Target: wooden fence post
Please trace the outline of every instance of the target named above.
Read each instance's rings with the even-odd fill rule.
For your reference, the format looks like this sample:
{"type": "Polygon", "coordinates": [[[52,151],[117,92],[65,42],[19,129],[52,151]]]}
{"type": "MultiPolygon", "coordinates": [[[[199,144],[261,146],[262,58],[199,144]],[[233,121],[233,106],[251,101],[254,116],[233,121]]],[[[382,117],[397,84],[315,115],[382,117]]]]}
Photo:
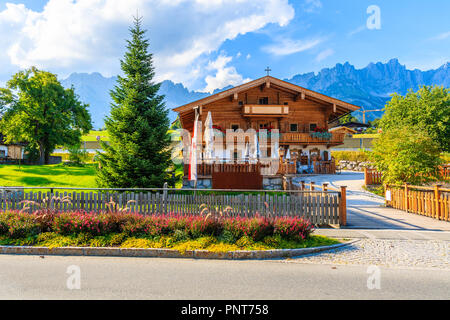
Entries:
{"type": "Polygon", "coordinates": [[[369,175],[368,168],[366,167],[364,167],[364,178],[365,182],[364,182],[366,186],[370,185],[372,183],[369,183],[369,175]]]}
{"type": "Polygon", "coordinates": [[[304,191],[305,189],[305,181],[301,181],[301,190],[304,191]]]}
{"type": "Polygon", "coordinates": [[[290,190],[291,188],[288,178],[285,176],[287,175],[283,175],[282,182],[283,191],[284,190],[290,190]]]}
{"type": "Polygon", "coordinates": [[[404,190],[404,203],[405,211],[408,212],[408,185],[409,184],[405,183],[404,190]]]}
{"type": "Polygon", "coordinates": [[[310,191],[314,191],[315,189],[314,184],[315,186],[315,182],[311,181],[310,184],[310,191]]]}
{"type": "MultiPolygon", "coordinates": [[[[385,199],[385,206],[387,207],[389,206],[387,197],[386,196],[386,195],[388,191],[388,184],[386,184],[384,185],[385,199]]],[[[392,192],[391,194],[391,202],[392,200],[392,192]]]]}
{"type": "Polygon", "coordinates": [[[167,214],[167,210],[168,196],[168,184],[166,181],[164,184],[163,197],[164,213],[165,214],[167,214]]]}
{"type": "Polygon", "coordinates": [[[440,219],[441,214],[440,205],[440,185],[435,185],[434,190],[435,201],[436,209],[435,211],[436,215],[435,219],[440,219]]]}
{"type": "Polygon", "coordinates": [[[340,226],[346,226],[347,222],[347,218],[346,199],[346,186],[341,186],[341,190],[340,192],[341,198],[339,214],[339,218],[340,226]]]}

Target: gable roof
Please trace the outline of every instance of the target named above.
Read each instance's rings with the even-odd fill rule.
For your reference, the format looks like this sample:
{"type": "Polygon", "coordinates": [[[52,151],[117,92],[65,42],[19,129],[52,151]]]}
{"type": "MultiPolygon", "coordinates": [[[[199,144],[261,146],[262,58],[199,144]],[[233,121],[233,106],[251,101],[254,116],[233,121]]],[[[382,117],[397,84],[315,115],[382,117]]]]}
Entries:
{"type": "Polygon", "coordinates": [[[278,87],[286,89],[303,96],[307,99],[315,100],[324,103],[328,103],[332,105],[336,105],[336,108],[343,112],[352,112],[360,109],[360,107],[319,93],[270,76],[266,76],[252,81],[204,98],[184,105],[173,109],[174,111],[179,113],[189,111],[200,105],[205,105],[227,97],[259,86],[265,84],[274,85],[278,87]]]}
{"type": "Polygon", "coordinates": [[[349,123],[345,123],[341,125],[349,128],[369,128],[370,126],[371,125],[367,124],[356,122],[347,122],[349,123]]]}
{"type": "Polygon", "coordinates": [[[357,132],[357,131],[348,127],[344,126],[337,126],[339,127],[334,127],[329,129],[329,132],[340,131],[344,131],[352,134],[356,134],[357,132]]]}

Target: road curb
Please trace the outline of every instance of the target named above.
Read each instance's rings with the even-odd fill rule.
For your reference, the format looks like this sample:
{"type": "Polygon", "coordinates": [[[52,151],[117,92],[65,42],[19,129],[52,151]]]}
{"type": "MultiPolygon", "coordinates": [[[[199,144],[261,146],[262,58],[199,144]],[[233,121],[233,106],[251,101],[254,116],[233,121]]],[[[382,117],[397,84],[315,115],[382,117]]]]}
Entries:
{"type": "Polygon", "coordinates": [[[106,248],[84,247],[68,247],[58,248],[36,247],[22,246],[24,247],[12,246],[0,246],[0,254],[5,255],[28,255],[51,256],[86,256],[109,257],[134,257],[157,258],[179,258],[202,259],[225,260],[255,260],[293,257],[330,250],[346,246],[360,240],[356,239],[348,242],[334,245],[310,248],[265,250],[249,251],[213,252],[205,250],[190,250],[183,252],[171,249],[151,249],[129,248],[106,248]]]}

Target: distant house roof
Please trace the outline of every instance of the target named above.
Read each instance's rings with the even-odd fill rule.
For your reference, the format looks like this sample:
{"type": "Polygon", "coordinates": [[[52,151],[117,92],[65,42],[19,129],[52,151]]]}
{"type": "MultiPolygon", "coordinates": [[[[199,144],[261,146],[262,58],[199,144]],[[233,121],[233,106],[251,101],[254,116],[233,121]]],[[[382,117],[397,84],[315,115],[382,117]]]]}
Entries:
{"type": "Polygon", "coordinates": [[[344,126],[336,126],[338,127],[334,127],[330,129],[329,128],[329,132],[334,132],[339,131],[348,133],[352,134],[356,134],[357,132],[357,131],[348,127],[344,126]]]}
{"type": "Polygon", "coordinates": [[[365,128],[369,128],[370,126],[370,125],[362,123],[356,122],[347,122],[349,123],[345,123],[340,125],[341,127],[354,128],[360,128],[364,127],[365,128]]]}

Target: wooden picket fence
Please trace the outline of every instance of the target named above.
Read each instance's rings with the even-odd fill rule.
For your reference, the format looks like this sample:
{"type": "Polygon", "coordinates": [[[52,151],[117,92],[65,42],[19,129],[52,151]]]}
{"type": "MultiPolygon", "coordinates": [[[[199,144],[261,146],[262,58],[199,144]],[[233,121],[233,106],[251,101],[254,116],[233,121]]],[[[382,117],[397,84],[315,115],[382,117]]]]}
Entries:
{"type": "Polygon", "coordinates": [[[383,175],[382,177],[382,172],[377,171],[372,169],[364,168],[364,175],[365,185],[378,185],[383,183],[382,181],[383,175]]]}
{"type": "Polygon", "coordinates": [[[432,187],[424,187],[407,185],[401,186],[395,186],[385,185],[386,195],[386,205],[398,209],[444,221],[450,221],[449,215],[450,211],[450,189],[442,188],[438,186],[432,187]]]}
{"type": "Polygon", "coordinates": [[[443,179],[444,181],[449,180],[450,180],[450,164],[446,164],[446,165],[441,166],[439,170],[440,175],[443,179]]]}
{"type": "MultiPolygon", "coordinates": [[[[365,185],[378,185],[383,184],[383,173],[376,170],[365,168],[364,173],[365,185]]],[[[438,177],[442,180],[440,181],[446,181],[450,180],[450,164],[446,164],[446,165],[439,166],[438,171],[436,175],[438,177]]]]}
{"type": "Polygon", "coordinates": [[[340,225],[341,193],[333,191],[265,191],[257,192],[249,190],[209,190],[187,189],[100,189],[54,188],[50,191],[43,192],[41,188],[0,188],[0,211],[19,210],[31,213],[38,209],[49,208],[62,212],[77,210],[81,210],[89,212],[113,212],[122,211],[144,214],[161,215],[165,214],[192,215],[201,215],[206,206],[211,213],[227,212],[233,216],[242,216],[249,217],[257,215],[276,217],[284,216],[293,217],[304,217],[314,224],[319,225],[340,225]]]}
{"type": "Polygon", "coordinates": [[[339,189],[330,187],[328,183],[324,183],[321,185],[316,185],[315,182],[305,183],[307,182],[301,180],[299,184],[295,184],[292,177],[288,177],[284,176],[283,179],[283,190],[293,190],[303,192],[309,191],[312,192],[317,192],[317,190],[321,190],[323,194],[327,194],[329,192],[336,192],[340,198],[338,212],[339,218],[338,216],[340,226],[347,226],[347,206],[346,202],[347,187],[342,185],[339,189]]]}

